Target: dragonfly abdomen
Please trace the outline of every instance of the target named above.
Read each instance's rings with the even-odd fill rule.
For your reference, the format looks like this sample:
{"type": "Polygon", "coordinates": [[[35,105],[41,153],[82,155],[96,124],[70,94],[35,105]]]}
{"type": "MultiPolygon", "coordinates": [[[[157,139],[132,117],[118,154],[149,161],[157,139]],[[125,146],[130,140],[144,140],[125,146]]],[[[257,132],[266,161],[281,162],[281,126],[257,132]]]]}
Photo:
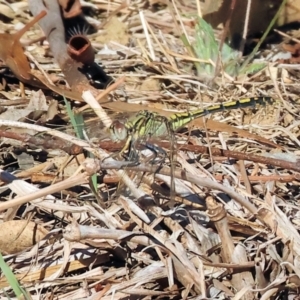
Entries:
{"type": "Polygon", "coordinates": [[[256,98],[247,98],[220,104],[213,105],[206,108],[184,113],[177,113],[170,116],[169,120],[171,128],[175,131],[183,127],[189,123],[193,120],[210,114],[227,110],[242,108],[254,107],[258,105],[265,105],[269,103],[271,104],[275,101],[270,97],[260,97],[256,98]]]}

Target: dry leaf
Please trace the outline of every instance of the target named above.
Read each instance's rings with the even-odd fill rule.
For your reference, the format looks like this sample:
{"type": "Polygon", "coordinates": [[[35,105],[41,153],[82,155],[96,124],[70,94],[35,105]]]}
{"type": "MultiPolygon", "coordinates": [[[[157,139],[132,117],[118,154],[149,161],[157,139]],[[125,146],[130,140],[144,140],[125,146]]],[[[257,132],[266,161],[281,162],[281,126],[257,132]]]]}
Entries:
{"type": "Polygon", "coordinates": [[[31,119],[36,120],[41,117],[42,114],[48,111],[48,106],[46,102],[46,98],[41,90],[40,90],[36,92],[32,90],[32,95],[29,103],[26,107],[21,109],[17,109],[13,106],[9,108],[3,113],[0,115],[1,119],[4,119],[14,121],[20,120],[23,118],[27,117],[31,119]]]}
{"type": "Polygon", "coordinates": [[[0,224],[0,251],[5,254],[11,254],[19,252],[27,248],[31,247],[44,238],[49,232],[43,227],[33,222],[29,222],[26,220],[12,220],[0,224]]]}

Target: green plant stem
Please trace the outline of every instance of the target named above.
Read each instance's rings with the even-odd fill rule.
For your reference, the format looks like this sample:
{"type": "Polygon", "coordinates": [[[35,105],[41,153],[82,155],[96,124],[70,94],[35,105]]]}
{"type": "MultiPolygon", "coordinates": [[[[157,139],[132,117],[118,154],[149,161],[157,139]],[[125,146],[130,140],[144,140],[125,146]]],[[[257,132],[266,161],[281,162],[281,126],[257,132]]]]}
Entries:
{"type": "Polygon", "coordinates": [[[280,14],[280,13],[285,6],[287,1],[288,0],[283,0],[276,14],[273,18],[268,27],[259,41],[255,47],[252,52],[247,58],[242,65],[240,69],[240,73],[243,73],[243,71],[245,68],[253,58],[256,53],[263,42],[266,38],[269,33],[273,27],[280,14]]]}

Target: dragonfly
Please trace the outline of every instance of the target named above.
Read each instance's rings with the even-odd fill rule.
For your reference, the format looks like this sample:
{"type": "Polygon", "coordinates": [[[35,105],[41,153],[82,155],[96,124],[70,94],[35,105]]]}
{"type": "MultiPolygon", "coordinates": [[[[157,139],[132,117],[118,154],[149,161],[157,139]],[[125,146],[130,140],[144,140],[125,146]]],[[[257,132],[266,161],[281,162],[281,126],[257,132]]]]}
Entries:
{"type": "Polygon", "coordinates": [[[268,104],[272,104],[276,101],[270,97],[254,97],[252,98],[248,98],[212,105],[208,107],[181,113],[175,113],[168,117],[163,116],[157,113],[146,110],[141,111],[131,117],[125,122],[117,120],[113,122],[109,129],[111,138],[114,141],[125,141],[125,144],[120,153],[122,155],[126,154],[125,156],[127,160],[131,160],[134,164],[138,163],[138,155],[136,150],[138,145],[142,144],[153,152],[165,152],[158,147],[147,142],[149,139],[166,136],[170,135],[171,147],[171,153],[169,158],[171,163],[171,182],[170,186],[171,192],[171,198],[174,191],[174,180],[172,175],[174,172],[174,166],[171,161],[174,151],[174,139],[176,131],[184,127],[194,120],[201,117],[218,112],[235,109],[255,107],[260,105],[265,106],[268,104]]]}
{"type": "Polygon", "coordinates": [[[203,117],[218,112],[235,109],[255,107],[259,105],[265,106],[274,103],[274,99],[270,97],[254,97],[252,98],[247,98],[229,102],[212,105],[208,107],[181,113],[175,113],[168,117],[163,116],[157,113],[146,110],[142,110],[123,123],[117,120],[113,122],[109,129],[111,138],[114,141],[126,141],[125,145],[121,151],[121,153],[128,151],[133,151],[135,142],[142,138],[149,138],[162,137],[168,134],[173,134],[180,129],[187,125],[192,121],[198,118],[203,117]]]}

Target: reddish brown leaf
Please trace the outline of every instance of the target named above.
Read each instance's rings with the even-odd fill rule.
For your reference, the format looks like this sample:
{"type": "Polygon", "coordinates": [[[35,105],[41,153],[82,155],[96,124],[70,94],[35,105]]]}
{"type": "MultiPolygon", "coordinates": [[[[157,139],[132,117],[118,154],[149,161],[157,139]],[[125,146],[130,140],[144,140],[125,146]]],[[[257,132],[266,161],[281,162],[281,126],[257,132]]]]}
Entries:
{"type": "Polygon", "coordinates": [[[17,78],[21,81],[27,82],[31,80],[30,67],[29,63],[25,54],[22,46],[20,42],[20,39],[25,32],[47,14],[45,11],[41,11],[36,17],[27,24],[19,31],[13,35],[9,34],[0,34],[0,58],[11,70],[17,78]]]}

